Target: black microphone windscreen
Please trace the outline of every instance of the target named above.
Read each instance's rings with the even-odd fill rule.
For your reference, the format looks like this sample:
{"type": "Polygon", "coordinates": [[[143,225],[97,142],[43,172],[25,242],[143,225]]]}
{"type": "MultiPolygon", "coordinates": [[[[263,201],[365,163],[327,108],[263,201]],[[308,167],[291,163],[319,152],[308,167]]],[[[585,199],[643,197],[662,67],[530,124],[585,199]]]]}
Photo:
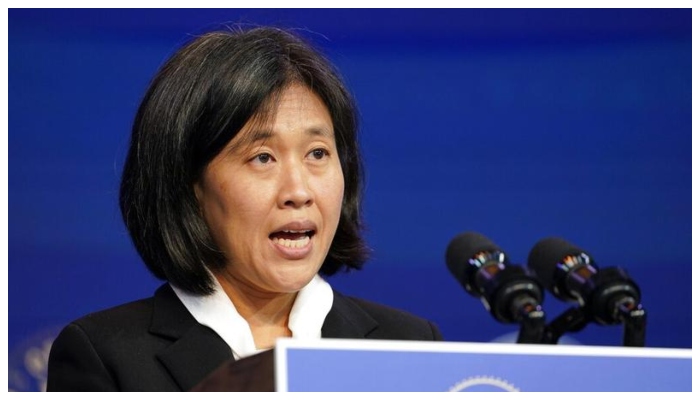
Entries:
{"type": "Polygon", "coordinates": [[[481,252],[490,252],[501,251],[499,247],[489,239],[480,233],[474,232],[465,232],[454,237],[448,245],[446,253],[446,262],[450,271],[461,284],[465,285],[469,278],[468,276],[469,272],[467,265],[468,261],[477,254],[481,252]]]}
{"type": "MultiPolygon", "coordinates": [[[[532,249],[529,254],[527,264],[537,275],[544,286],[551,289],[554,284],[554,277],[556,272],[557,264],[561,263],[567,256],[576,255],[586,252],[577,246],[563,239],[555,237],[551,237],[540,240],[532,249]]],[[[589,262],[594,263],[591,258],[589,262]]]]}

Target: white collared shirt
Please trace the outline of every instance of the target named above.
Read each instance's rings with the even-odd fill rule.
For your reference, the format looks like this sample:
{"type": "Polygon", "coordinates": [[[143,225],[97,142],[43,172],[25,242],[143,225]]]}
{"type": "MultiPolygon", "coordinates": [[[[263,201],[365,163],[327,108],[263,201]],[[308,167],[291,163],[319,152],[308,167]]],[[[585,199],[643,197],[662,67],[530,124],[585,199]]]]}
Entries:
{"type": "MultiPolygon", "coordinates": [[[[212,329],[231,347],[235,360],[259,353],[268,349],[257,349],[253,337],[249,324],[239,313],[217,280],[213,278],[215,293],[205,296],[189,294],[172,285],[171,286],[180,300],[199,323],[212,329]]],[[[292,333],[293,338],[321,338],[321,329],[333,302],[333,293],[329,284],[317,274],[308,284],[299,291],[290,312],[288,326],[292,333]]]]}

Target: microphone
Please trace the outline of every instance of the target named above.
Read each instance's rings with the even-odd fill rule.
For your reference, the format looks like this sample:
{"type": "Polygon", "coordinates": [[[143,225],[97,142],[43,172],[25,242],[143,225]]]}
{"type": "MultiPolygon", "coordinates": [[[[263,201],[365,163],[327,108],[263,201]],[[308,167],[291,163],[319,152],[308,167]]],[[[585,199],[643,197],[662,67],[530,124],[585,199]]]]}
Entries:
{"type": "MultiPolygon", "coordinates": [[[[534,319],[544,321],[544,313],[541,306],[543,299],[543,288],[541,283],[537,280],[536,275],[527,269],[510,263],[505,253],[494,243],[486,237],[476,232],[465,232],[453,238],[449,244],[446,253],[446,262],[450,271],[460,284],[470,295],[480,298],[486,309],[500,322],[525,324],[534,319]]],[[[519,342],[540,343],[539,339],[528,339],[522,337],[523,331],[519,342]]]]}
{"type": "Polygon", "coordinates": [[[533,248],[528,257],[528,264],[536,273],[544,285],[559,299],[570,302],[576,302],[581,306],[587,308],[588,313],[592,320],[602,325],[608,325],[623,322],[623,314],[638,305],[641,295],[639,287],[627,274],[621,267],[599,268],[589,253],[561,238],[551,237],[539,241],[533,248]]]}

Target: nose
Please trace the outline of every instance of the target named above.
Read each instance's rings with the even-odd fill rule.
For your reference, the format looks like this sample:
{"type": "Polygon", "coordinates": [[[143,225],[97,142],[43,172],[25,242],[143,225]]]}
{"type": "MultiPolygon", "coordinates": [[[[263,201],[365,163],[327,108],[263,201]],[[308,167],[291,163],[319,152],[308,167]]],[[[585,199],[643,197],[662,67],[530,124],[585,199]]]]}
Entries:
{"type": "Polygon", "coordinates": [[[313,204],[313,196],[309,186],[309,175],[302,163],[289,165],[280,172],[280,187],[278,201],[279,208],[300,208],[313,204]]]}

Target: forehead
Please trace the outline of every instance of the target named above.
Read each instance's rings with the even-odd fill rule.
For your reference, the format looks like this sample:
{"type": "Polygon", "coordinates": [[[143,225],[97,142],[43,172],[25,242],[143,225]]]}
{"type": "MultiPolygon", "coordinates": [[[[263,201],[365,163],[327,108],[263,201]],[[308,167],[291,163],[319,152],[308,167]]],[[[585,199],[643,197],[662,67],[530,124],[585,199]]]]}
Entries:
{"type": "Polygon", "coordinates": [[[236,147],[254,143],[271,138],[288,129],[299,130],[313,136],[323,136],[333,139],[334,135],[333,121],[326,105],[317,94],[305,86],[298,84],[294,84],[285,88],[278,94],[271,97],[256,114],[251,117],[237,134],[232,142],[236,147]]]}
{"type": "Polygon", "coordinates": [[[281,90],[277,98],[277,112],[280,112],[280,109],[289,108],[312,109],[316,108],[328,114],[328,110],[326,105],[316,92],[304,85],[295,83],[288,86],[281,90]]]}

